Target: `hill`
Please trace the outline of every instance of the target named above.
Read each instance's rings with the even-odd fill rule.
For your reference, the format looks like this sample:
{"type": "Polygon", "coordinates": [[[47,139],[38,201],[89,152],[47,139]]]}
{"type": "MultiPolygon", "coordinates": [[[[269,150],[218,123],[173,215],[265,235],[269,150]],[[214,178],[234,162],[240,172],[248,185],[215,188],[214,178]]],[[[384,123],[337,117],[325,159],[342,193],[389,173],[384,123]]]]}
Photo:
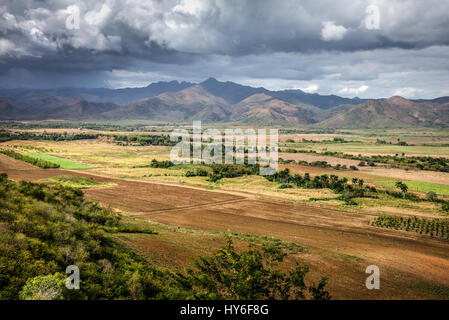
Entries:
{"type": "Polygon", "coordinates": [[[180,91],[172,93],[164,93],[153,98],[143,99],[123,106],[111,112],[107,112],[101,115],[101,117],[112,119],[146,119],[170,121],[188,121],[192,120],[215,121],[221,121],[226,120],[231,113],[230,110],[231,106],[224,100],[207,92],[201,85],[196,85],[180,91]]]}
{"type": "Polygon", "coordinates": [[[338,113],[332,117],[319,123],[319,126],[334,128],[387,128],[417,126],[430,127],[434,126],[441,127],[449,126],[449,103],[442,103],[426,101],[418,102],[411,101],[401,97],[396,96],[386,100],[370,100],[364,103],[350,108],[340,113],[338,113]]]}
{"type": "Polygon", "coordinates": [[[238,103],[233,110],[231,118],[232,121],[247,123],[274,124],[284,123],[301,124],[307,124],[316,122],[316,116],[319,111],[317,107],[301,104],[295,105],[268,95],[263,93],[259,93],[251,96],[238,103]]]}
{"type": "Polygon", "coordinates": [[[210,78],[199,84],[174,81],[153,83],[146,87],[140,88],[108,89],[103,88],[85,89],[68,88],[40,90],[24,89],[0,89],[0,120],[40,120],[49,119],[72,120],[148,120],[176,122],[189,122],[193,120],[199,120],[207,122],[231,122],[244,124],[311,125],[334,128],[382,128],[412,126],[449,126],[448,111],[449,97],[442,97],[431,100],[408,100],[401,97],[393,97],[389,99],[367,100],[356,98],[351,99],[332,95],[309,94],[299,90],[270,91],[262,87],[252,87],[239,84],[229,81],[223,82],[210,78]]]}
{"type": "Polygon", "coordinates": [[[59,101],[63,101],[77,98],[91,102],[107,102],[117,104],[126,104],[138,100],[158,95],[167,92],[176,92],[187,88],[195,84],[188,82],[169,81],[171,82],[158,82],[152,83],[146,87],[136,88],[106,89],[108,88],[66,88],[44,89],[0,89],[0,97],[18,102],[23,102],[52,97],[59,101]]]}
{"type": "Polygon", "coordinates": [[[61,101],[51,97],[46,98],[35,99],[19,102],[12,102],[8,100],[0,100],[0,120],[32,120],[53,119],[76,120],[98,118],[99,114],[116,109],[120,106],[110,103],[99,103],[89,102],[78,98],[61,101]]]}

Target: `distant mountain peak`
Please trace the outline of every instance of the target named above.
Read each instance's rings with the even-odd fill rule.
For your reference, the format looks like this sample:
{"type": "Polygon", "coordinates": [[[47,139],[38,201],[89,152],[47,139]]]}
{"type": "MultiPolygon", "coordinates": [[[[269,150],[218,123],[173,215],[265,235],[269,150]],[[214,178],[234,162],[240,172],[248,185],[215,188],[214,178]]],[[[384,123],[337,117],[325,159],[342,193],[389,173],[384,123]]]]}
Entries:
{"type": "Polygon", "coordinates": [[[394,96],[388,99],[387,98],[387,102],[391,104],[403,106],[409,106],[413,105],[413,102],[403,97],[399,96],[394,96]]]}
{"type": "Polygon", "coordinates": [[[209,77],[209,78],[199,84],[209,84],[218,83],[221,82],[216,79],[217,78],[212,77],[209,77]]]}

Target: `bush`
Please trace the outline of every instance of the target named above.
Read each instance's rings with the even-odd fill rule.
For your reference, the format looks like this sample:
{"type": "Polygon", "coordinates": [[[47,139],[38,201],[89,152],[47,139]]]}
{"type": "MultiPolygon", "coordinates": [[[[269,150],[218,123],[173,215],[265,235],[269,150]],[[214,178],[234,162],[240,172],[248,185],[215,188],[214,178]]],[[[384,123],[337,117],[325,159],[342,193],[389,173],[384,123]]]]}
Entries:
{"type": "Polygon", "coordinates": [[[328,300],[332,297],[325,289],[327,278],[323,276],[317,286],[306,284],[305,278],[309,271],[309,267],[297,264],[294,270],[287,272],[277,268],[286,255],[277,244],[264,244],[261,251],[257,249],[252,245],[248,250],[239,252],[235,250],[231,238],[227,238],[227,244],[212,255],[201,257],[195,260],[196,270],[186,269],[187,275],[178,274],[179,280],[185,287],[194,289],[197,293],[193,298],[206,299],[237,299],[241,300],[268,299],[305,299],[328,300]]]}
{"type": "Polygon", "coordinates": [[[150,164],[150,167],[155,168],[168,168],[174,166],[174,163],[168,160],[159,161],[155,159],[153,159],[150,164]]]}
{"type": "Polygon", "coordinates": [[[7,174],[2,172],[1,174],[0,172],[0,183],[2,182],[6,182],[8,178],[7,174]]]}
{"type": "Polygon", "coordinates": [[[223,178],[228,178],[241,177],[239,176],[258,174],[259,172],[259,164],[252,165],[242,164],[213,164],[209,166],[212,168],[212,172],[209,176],[209,181],[215,182],[223,178]]]}
{"type": "Polygon", "coordinates": [[[438,199],[436,198],[438,198],[436,193],[432,191],[430,191],[426,193],[426,199],[430,201],[434,201],[438,199]]]}
{"type": "Polygon", "coordinates": [[[445,202],[444,204],[443,202],[442,209],[443,211],[447,213],[449,213],[449,202],[445,202]]]}
{"type": "Polygon", "coordinates": [[[200,168],[198,168],[193,171],[191,170],[187,171],[185,175],[187,177],[199,176],[203,177],[208,176],[208,172],[209,173],[207,170],[200,168]]]}
{"type": "Polygon", "coordinates": [[[64,298],[62,293],[64,289],[65,279],[64,275],[60,273],[56,273],[53,275],[39,276],[32,278],[28,279],[25,285],[19,295],[22,300],[61,300],[64,298]]]}

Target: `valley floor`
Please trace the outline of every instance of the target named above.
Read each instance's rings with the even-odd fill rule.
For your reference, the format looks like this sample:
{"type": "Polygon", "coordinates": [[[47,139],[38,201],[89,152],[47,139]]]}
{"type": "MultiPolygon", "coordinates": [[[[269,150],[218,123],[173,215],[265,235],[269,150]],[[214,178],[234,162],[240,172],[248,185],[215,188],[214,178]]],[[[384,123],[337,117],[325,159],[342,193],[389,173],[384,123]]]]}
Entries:
{"type": "Polygon", "coordinates": [[[372,227],[369,223],[375,216],[368,213],[345,211],[320,207],[310,204],[261,199],[256,193],[238,191],[210,190],[188,186],[179,186],[140,180],[118,178],[90,170],[39,169],[25,163],[0,155],[0,172],[6,172],[11,179],[37,181],[54,176],[73,174],[92,178],[96,181],[114,183],[115,186],[83,190],[87,198],[126,213],[131,218],[152,223],[160,235],[129,236],[122,239],[153,262],[168,267],[189,265],[190,253],[207,252],[219,246],[221,241],[216,232],[231,232],[246,233],[276,238],[308,247],[307,251],[293,256],[290,262],[299,261],[310,266],[315,279],[322,275],[329,276],[329,290],[334,299],[440,299],[449,298],[449,242],[410,232],[372,227]],[[381,290],[368,290],[365,286],[365,268],[370,265],[380,266],[381,290]]]}

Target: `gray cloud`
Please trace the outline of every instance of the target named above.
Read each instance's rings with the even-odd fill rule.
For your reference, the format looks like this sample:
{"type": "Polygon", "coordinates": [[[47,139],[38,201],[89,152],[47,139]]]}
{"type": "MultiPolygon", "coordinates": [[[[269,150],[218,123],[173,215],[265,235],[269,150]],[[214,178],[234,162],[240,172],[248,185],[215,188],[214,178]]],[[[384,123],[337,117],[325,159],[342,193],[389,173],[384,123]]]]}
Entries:
{"type": "Polygon", "coordinates": [[[424,96],[447,94],[449,30],[449,0],[438,1],[400,0],[355,1],[271,0],[248,1],[234,0],[166,0],[140,1],[136,0],[74,1],[61,0],[57,1],[0,1],[0,86],[50,87],[55,86],[124,86],[143,85],[153,81],[174,79],[200,81],[209,76],[276,88],[317,86],[320,93],[352,94],[357,93],[363,96],[387,96],[395,92],[424,96]],[[371,3],[379,8],[379,30],[368,30],[365,25],[366,9],[371,3]],[[68,30],[65,25],[72,5],[78,6],[80,13],[80,29],[68,30]]]}

